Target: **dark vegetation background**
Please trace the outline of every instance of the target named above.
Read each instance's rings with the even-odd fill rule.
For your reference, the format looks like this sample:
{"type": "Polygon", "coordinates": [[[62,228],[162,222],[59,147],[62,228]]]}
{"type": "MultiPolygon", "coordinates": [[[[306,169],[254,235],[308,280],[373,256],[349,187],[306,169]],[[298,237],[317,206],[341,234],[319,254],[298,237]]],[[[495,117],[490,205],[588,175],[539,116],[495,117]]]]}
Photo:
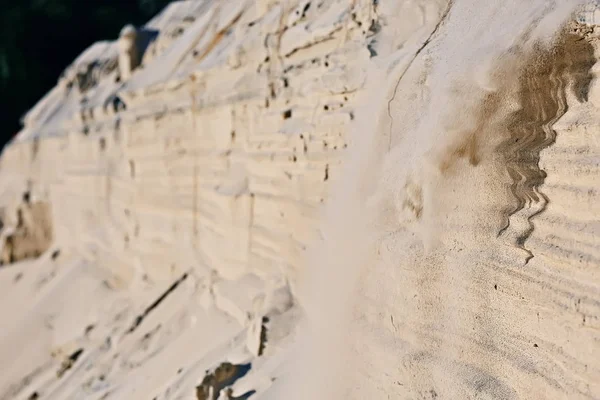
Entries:
{"type": "Polygon", "coordinates": [[[142,25],[168,4],[171,0],[0,0],[0,149],[21,129],[21,117],[47,92],[54,86],[63,70],[84,50],[98,40],[115,40],[123,26],[129,22],[137,26],[142,25]]]}

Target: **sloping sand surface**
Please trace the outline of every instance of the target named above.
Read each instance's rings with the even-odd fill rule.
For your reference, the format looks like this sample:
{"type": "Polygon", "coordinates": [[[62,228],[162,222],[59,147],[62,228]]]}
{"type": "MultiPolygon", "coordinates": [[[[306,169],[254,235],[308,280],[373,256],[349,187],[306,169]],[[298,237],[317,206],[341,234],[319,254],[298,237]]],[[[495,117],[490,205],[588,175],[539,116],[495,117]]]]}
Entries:
{"type": "Polygon", "coordinates": [[[118,40],[95,43],[69,66],[54,88],[26,115],[24,128],[0,158],[0,321],[0,399],[197,399],[202,400],[353,399],[600,399],[600,169],[598,58],[600,7],[596,2],[437,0],[392,1],[350,0],[176,1],[143,27],[125,27],[118,40]]]}

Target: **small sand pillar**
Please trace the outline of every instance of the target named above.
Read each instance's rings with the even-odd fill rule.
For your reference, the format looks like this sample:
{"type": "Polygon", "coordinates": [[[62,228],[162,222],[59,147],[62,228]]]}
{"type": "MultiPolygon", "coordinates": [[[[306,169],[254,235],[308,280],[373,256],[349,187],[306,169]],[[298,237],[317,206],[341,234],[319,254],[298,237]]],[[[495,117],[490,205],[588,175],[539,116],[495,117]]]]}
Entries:
{"type": "Polygon", "coordinates": [[[140,57],[138,49],[137,40],[138,33],[136,29],[133,25],[127,25],[121,30],[118,41],[119,57],[118,61],[121,80],[128,80],[132,72],[140,63],[140,57]]]}

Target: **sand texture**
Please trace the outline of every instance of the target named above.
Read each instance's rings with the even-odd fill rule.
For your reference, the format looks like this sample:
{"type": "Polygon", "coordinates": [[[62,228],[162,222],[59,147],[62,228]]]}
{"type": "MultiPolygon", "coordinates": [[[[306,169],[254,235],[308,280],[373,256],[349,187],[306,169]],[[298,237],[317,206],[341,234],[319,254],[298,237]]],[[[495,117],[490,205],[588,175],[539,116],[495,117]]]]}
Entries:
{"type": "Polygon", "coordinates": [[[5,149],[0,160],[0,399],[197,399],[202,400],[415,399],[600,399],[600,88],[599,84],[600,6],[593,1],[480,0],[200,0],[174,2],[143,27],[124,27],[117,40],[94,43],[66,69],[55,87],[24,116],[24,128],[5,149]]]}

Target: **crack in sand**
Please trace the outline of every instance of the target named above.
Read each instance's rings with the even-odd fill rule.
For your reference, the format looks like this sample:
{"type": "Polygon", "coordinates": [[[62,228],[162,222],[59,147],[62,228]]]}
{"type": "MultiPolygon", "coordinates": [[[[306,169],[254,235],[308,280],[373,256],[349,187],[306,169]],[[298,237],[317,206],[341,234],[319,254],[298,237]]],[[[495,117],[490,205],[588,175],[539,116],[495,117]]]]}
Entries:
{"type": "Polygon", "coordinates": [[[399,77],[396,83],[392,96],[388,102],[387,106],[387,110],[390,121],[389,135],[388,152],[391,148],[393,122],[393,118],[391,114],[391,104],[395,98],[401,81],[416,59],[424,49],[431,41],[441,26],[445,21],[453,4],[453,0],[449,0],[446,8],[439,21],[436,25],[433,30],[425,41],[415,53],[415,54],[399,77]]]}
{"type": "Polygon", "coordinates": [[[147,316],[181,284],[188,276],[188,273],[186,272],[178,279],[164,292],[150,305],[144,310],[142,314],[138,315],[130,327],[124,334],[129,334],[135,331],[147,316]]]}

